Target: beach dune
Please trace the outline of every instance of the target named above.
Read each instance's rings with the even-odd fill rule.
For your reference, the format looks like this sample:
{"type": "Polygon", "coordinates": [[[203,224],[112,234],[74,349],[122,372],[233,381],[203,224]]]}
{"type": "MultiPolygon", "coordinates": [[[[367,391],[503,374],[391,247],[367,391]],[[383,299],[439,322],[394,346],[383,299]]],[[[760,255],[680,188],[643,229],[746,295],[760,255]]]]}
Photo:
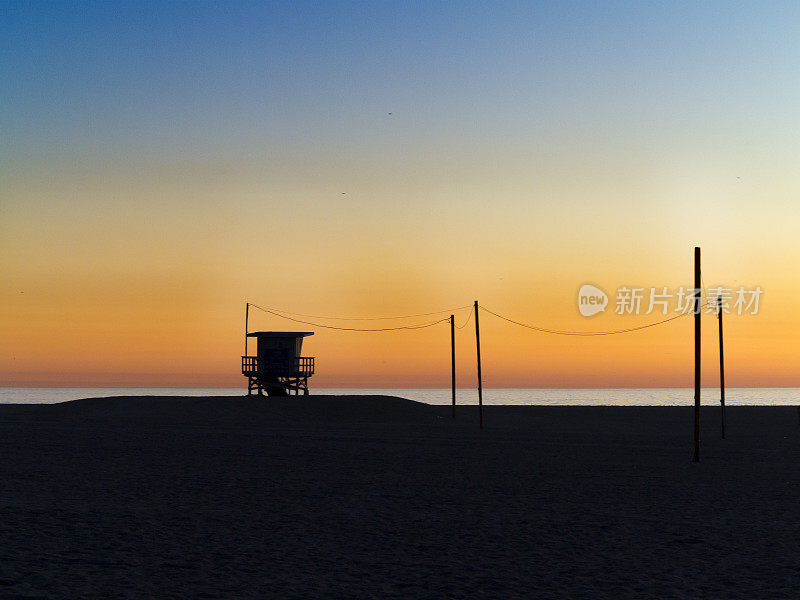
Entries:
{"type": "Polygon", "coordinates": [[[458,406],[455,421],[448,406],[431,406],[387,396],[320,396],[277,398],[243,397],[124,397],[88,399],[50,405],[0,405],[0,596],[86,598],[158,597],[253,598],[377,597],[386,598],[795,598],[800,581],[797,566],[800,555],[800,428],[794,407],[728,407],[727,440],[720,440],[718,407],[703,407],[701,463],[692,463],[692,407],[579,407],[485,406],[483,431],[478,428],[477,407],[458,406]]]}

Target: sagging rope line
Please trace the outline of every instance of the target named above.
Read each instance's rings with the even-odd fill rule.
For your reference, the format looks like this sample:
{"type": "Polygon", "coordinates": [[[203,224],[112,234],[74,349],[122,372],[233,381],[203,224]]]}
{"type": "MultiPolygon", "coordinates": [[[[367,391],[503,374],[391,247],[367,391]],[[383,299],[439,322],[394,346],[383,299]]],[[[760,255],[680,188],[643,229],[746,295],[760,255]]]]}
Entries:
{"type": "Polygon", "coordinates": [[[263,308],[252,303],[251,305],[264,310],[272,311],[274,313],[280,313],[280,315],[290,315],[298,317],[327,320],[360,321],[394,320],[399,319],[422,317],[448,313],[452,313],[472,307],[472,305],[467,305],[455,308],[425,313],[407,315],[380,317],[337,317],[313,315],[281,310],[273,308],[267,309],[263,308]]]}
{"type": "Polygon", "coordinates": [[[645,325],[634,327],[616,330],[596,332],[584,332],[557,330],[551,329],[523,323],[499,314],[481,305],[480,309],[501,319],[520,326],[544,333],[561,335],[582,336],[592,336],[611,335],[632,332],[660,325],[694,313],[694,311],[682,313],[663,320],[645,325]]]}
{"type": "MultiPolygon", "coordinates": [[[[541,332],[561,335],[588,336],[610,335],[635,331],[659,325],[693,313],[693,312],[684,312],[678,315],[650,324],[624,329],[600,332],[584,332],[555,330],[523,323],[509,318],[481,306],[481,309],[501,319],[520,326],[541,332]]],[[[276,310],[269,309],[253,303],[248,303],[253,307],[269,314],[295,322],[333,330],[361,332],[377,332],[401,330],[412,330],[430,327],[449,320],[449,317],[422,324],[380,328],[351,328],[328,325],[292,318],[276,310]]],[[[462,310],[470,307],[470,312],[462,325],[455,327],[459,329],[464,329],[470,321],[474,313],[474,308],[471,304],[453,310],[462,310]]],[[[328,317],[332,319],[363,320],[371,320],[401,318],[407,317],[390,317],[360,318],[328,317]]],[[[422,313],[416,316],[426,316],[434,314],[440,314],[447,311],[438,311],[431,313],[422,313]]],[[[707,302],[703,309],[707,309],[712,306],[713,302],[707,302]]],[[[416,315],[406,315],[411,318],[416,315]]]]}
{"type": "Polygon", "coordinates": [[[449,317],[428,323],[423,324],[402,326],[382,328],[355,328],[341,327],[321,324],[293,318],[265,308],[251,302],[249,305],[272,315],[303,324],[329,329],[345,331],[368,332],[376,332],[400,330],[409,330],[427,328],[443,322],[449,321],[449,317]]]}
{"type": "Polygon", "coordinates": [[[474,312],[474,306],[470,306],[471,309],[464,323],[460,326],[456,325],[456,329],[464,329],[470,321],[474,312]]]}

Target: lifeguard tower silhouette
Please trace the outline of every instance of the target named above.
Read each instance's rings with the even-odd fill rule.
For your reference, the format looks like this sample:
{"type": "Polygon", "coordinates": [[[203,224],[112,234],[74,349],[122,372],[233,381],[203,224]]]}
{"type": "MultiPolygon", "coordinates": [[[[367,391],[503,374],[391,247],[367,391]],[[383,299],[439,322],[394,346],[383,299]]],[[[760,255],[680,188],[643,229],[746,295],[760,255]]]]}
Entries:
{"type": "Polygon", "coordinates": [[[270,396],[288,396],[292,390],[298,395],[301,389],[308,396],[308,378],[314,374],[314,357],[301,357],[302,339],[313,334],[313,332],[253,332],[245,334],[248,338],[253,337],[257,340],[257,356],[242,356],[242,374],[248,378],[248,396],[255,390],[260,396],[265,392],[270,396]]]}

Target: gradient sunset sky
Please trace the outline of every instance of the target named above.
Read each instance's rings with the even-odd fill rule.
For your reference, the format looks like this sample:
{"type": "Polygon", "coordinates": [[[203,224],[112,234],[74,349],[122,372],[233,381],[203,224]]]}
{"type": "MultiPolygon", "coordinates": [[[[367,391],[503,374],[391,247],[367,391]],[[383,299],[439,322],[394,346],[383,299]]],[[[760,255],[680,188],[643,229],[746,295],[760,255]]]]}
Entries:
{"type": "MultiPolygon", "coordinates": [[[[658,315],[581,317],[575,300],[580,284],[595,283],[612,295],[619,286],[692,286],[693,246],[702,246],[705,286],[762,286],[760,314],[728,317],[726,323],[726,375],[729,386],[799,386],[800,218],[800,5],[796,2],[629,2],[494,3],[2,2],[0,13],[0,386],[245,386],[240,370],[245,301],[298,313],[363,317],[422,313],[480,303],[512,318],[553,328],[591,331],[637,326],[658,320],[658,315]]],[[[632,334],[593,338],[552,336],[522,329],[481,313],[484,384],[490,387],[655,387],[692,385],[692,322],[687,318],[632,334]]],[[[303,349],[318,360],[312,387],[416,387],[449,385],[449,327],[445,324],[418,331],[360,333],[328,331],[253,312],[251,330],[315,330],[303,349]]],[[[475,384],[473,323],[458,332],[459,386],[475,384]]],[[[717,380],[716,320],[705,317],[704,377],[709,386],[717,380]]],[[[461,325],[469,310],[455,312],[461,325]]]]}

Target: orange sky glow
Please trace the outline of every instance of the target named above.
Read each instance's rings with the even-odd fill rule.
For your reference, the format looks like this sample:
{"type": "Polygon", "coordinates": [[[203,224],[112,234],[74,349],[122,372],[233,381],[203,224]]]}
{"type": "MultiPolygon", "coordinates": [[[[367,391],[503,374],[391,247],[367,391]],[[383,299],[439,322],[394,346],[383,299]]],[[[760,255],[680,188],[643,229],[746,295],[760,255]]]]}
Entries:
{"type": "MultiPolygon", "coordinates": [[[[159,15],[139,14],[135,4],[83,14],[22,4],[8,8],[0,36],[6,41],[0,127],[0,386],[246,387],[240,368],[246,301],[297,313],[360,317],[408,315],[481,304],[513,319],[555,329],[587,331],[633,327],[658,320],[658,315],[614,315],[616,289],[692,286],[693,246],[702,246],[704,286],[763,288],[759,313],[726,316],[726,377],[731,387],[800,387],[798,333],[800,153],[800,89],[795,84],[800,43],[791,26],[797,15],[742,6],[719,10],[702,4],[673,8],[634,3],[620,15],[590,7],[461,6],[457,20],[441,5],[409,10],[375,5],[311,20],[270,4],[193,15],[180,5],[165,16],[181,34],[179,45],[159,15]],[[613,305],[588,319],[578,313],[576,293],[587,282],[606,290],[613,305]]],[[[483,373],[486,387],[690,387],[693,383],[693,331],[690,317],[625,335],[582,337],[547,335],[481,314],[483,373]]],[[[450,380],[449,327],[443,323],[427,329],[378,333],[340,332],[299,324],[253,310],[250,330],[312,330],[303,351],[317,360],[312,387],[448,387],[450,380]]],[[[475,386],[475,336],[473,322],[457,333],[458,386],[475,386]]],[[[712,387],[718,379],[716,319],[703,316],[703,382],[712,387]]],[[[377,323],[421,323],[427,318],[377,323]]],[[[459,325],[469,312],[456,310],[459,325]]]]}

